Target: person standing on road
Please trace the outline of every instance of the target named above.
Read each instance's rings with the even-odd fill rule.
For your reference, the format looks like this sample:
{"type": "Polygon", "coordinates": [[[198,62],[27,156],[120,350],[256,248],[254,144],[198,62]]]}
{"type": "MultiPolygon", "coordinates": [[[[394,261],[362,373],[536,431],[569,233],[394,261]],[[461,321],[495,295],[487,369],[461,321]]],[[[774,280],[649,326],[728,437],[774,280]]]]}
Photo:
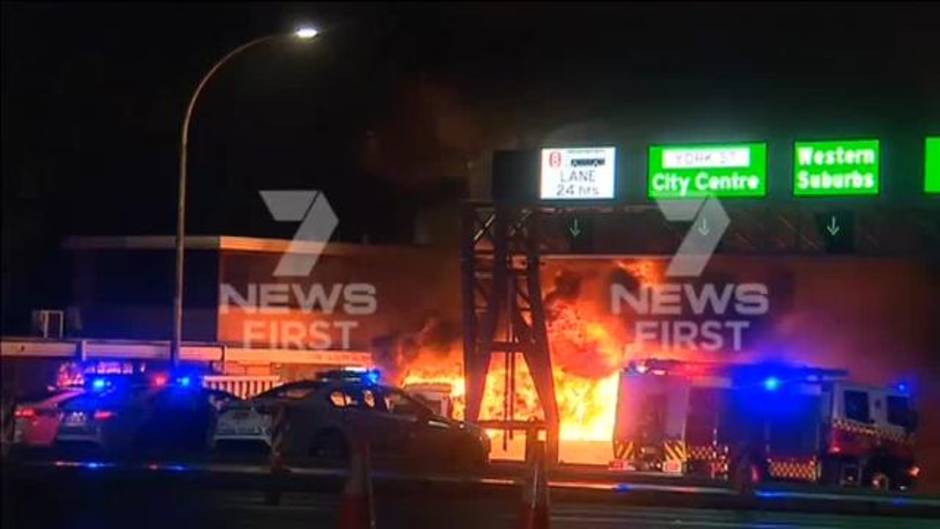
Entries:
{"type": "Polygon", "coordinates": [[[0,428],[2,428],[2,440],[0,440],[2,444],[2,457],[5,461],[12,447],[14,438],[15,420],[15,399],[12,392],[3,387],[0,391],[2,395],[0,404],[2,415],[0,415],[0,428]]]}

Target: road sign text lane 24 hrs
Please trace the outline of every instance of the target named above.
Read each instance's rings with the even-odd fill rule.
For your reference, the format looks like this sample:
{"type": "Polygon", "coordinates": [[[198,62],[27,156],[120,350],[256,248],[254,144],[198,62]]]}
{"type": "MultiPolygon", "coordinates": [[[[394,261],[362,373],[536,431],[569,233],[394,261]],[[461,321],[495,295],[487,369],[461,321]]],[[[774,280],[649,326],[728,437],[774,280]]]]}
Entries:
{"type": "Polygon", "coordinates": [[[547,148],[541,150],[540,198],[544,200],[596,200],[613,199],[615,194],[615,147],[589,147],[587,148],[547,148]]]}

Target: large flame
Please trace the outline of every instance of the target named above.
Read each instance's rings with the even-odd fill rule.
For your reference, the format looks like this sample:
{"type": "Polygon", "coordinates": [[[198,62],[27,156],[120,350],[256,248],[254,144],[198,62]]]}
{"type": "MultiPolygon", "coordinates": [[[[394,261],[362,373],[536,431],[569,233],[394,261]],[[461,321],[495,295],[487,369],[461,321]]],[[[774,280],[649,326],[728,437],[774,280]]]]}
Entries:
{"type": "MultiPolygon", "coordinates": [[[[628,346],[631,340],[626,323],[611,314],[600,300],[606,299],[606,282],[595,280],[594,291],[578,286],[578,295],[559,296],[547,302],[548,321],[547,325],[560,426],[560,438],[564,441],[612,441],[619,371],[629,359],[642,353],[628,346]]],[[[544,418],[533,380],[522,354],[515,354],[515,380],[507,380],[506,354],[493,354],[488,371],[480,419],[507,419],[523,420],[544,418]],[[511,384],[514,390],[511,406],[506,402],[507,388],[511,384]]],[[[451,384],[455,418],[462,418],[465,410],[462,353],[455,345],[447,356],[422,352],[402,371],[400,384],[429,383],[451,384]]],[[[654,262],[643,261],[614,262],[613,267],[631,275],[641,284],[660,282],[661,272],[654,262]]]]}
{"type": "MultiPolygon", "coordinates": [[[[560,437],[565,440],[610,440],[613,429],[618,370],[623,364],[623,346],[605,324],[582,316],[577,304],[565,304],[548,327],[552,353],[553,375],[560,420],[560,437]]],[[[532,377],[522,355],[515,355],[515,381],[508,380],[505,354],[496,354],[492,357],[485,386],[481,414],[481,419],[509,419],[524,420],[544,417],[532,377]],[[514,384],[511,411],[506,401],[508,384],[514,384]]],[[[464,400],[465,385],[459,351],[455,350],[444,356],[422,352],[404,370],[400,382],[404,385],[420,383],[442,383],[450,385],[455,418],[463,418],[465,405],[464,400]]]]}

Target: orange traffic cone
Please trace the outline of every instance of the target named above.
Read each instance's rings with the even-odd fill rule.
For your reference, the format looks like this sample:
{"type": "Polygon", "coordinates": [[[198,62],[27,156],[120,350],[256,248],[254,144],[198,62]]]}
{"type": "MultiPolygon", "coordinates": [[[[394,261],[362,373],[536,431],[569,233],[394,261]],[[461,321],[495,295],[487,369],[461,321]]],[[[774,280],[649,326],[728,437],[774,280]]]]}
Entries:
{"type": "Polygon", "coordinates": [[[338,528],[343,529],[375,529],[369,449],[366,441],[357,439],[354,444],[350,459],[347,479],[340,503],[338,528]]]}
{"type": "Polygon", "coordinates": [[[532,473],[530,478],[524,485],[518,528],[523,529],[546,529],[550,528],[549,513],[549,494],[545,471],[545,441],[536,441],[532,456],[532,473]]]}

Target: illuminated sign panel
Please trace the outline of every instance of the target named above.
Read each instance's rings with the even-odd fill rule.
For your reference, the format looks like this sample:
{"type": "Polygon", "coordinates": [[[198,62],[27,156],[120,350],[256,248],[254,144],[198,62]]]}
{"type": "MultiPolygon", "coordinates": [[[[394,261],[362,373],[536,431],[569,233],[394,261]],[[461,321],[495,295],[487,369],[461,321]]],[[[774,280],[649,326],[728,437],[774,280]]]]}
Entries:
{"type": "Polygon", "coordinates": [[[928,137],[925,142],[925,190],[929,193],[940,193],[940,137],[928,137]]]}
{"type": "Polygon", "coordinates": [[[653,198],[672,199],[702,197],[713,195],[719,197],[762,197],[766,195],[767,173],[767,152],[765,143],[741,143],[733,144],[655,146],[649,147],[648,170],[648,197],[653,198]]]}
{"type": "Polygon", "coordinates": [[[550,200],[592,200],[613,199],[615,194],[615,147],[592,147],[590,148],[545,148],[541,152],[540,198],[550,200]]]}
{"type": "Polygon", "coordinates": [[[877,195],[879,191],[879,169],[880,157],[878,140],[839,140],[835,141],[796,142],[794,149],[794,196],[826,196],[877,195]]]}

